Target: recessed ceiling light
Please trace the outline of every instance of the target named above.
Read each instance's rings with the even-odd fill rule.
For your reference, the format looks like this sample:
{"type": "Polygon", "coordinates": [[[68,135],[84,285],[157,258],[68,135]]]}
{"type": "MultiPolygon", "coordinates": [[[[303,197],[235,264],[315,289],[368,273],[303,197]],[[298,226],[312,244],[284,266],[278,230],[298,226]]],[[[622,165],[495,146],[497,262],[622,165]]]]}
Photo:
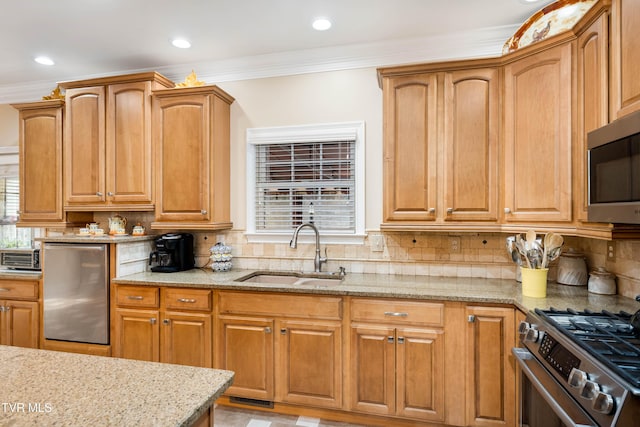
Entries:
{"type": "Polygon", "coordinates": [[[319,18],[315,20],[314,20],[312,24],[312,25],[315,30],[322,31],[328,30],[332,25],[330,21],[328,19],[324,18],[319,18]]]}
{"type": "Polygon", "coordinates": [[[39,64],[46,65],[54,65],[55,63],[53,60],[48,57],[44,56],[39,56],[33,59],[39,64]]]}
{"type": "Polygon", "coordinates": [[[184,49],[189,48],[191,47],[191,43],[188,40],[184,39],[173,39],[171,42],[173,46],[184,49]]]}

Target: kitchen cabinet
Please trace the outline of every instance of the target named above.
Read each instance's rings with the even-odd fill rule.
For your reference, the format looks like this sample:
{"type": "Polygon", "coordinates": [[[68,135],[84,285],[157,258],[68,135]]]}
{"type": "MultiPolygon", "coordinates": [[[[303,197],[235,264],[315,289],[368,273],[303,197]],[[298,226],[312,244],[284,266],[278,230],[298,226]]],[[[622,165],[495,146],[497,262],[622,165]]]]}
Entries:
{"type": "Polygon", "coordinates": [[[444,304],[395,300],[353,299],[351,303],[350,352],[349,378],[351,391],[349,398],[349,409],[372,414],[403,417],[427,421],[444,422],[445,382],[444,371],[444,304]]]}
{"type": "Polygon", "coordinates": [[[39,291],[39,281],[7,280],[0,280],[0,344],[34,348],[39,348],[40,322],[39,291]]]}
{"type": "Polygon", "coordinates": [[[451,65],[452,70],[444,71],[399,67],[378,70],[382,80],[384,103],[384,222],[381,228],[422,228],[438,223],[440,230],[443,223],[454,224],[461,230],[472,221],[492,223],[495,229],[498,218],[498,155],[500,104],[499,68],[471,61],[465,66],[451,65]]]}
{"type": "Polygon", "coordinates": [[[236,372],[234,383],[226,393],[231,396],[328,408],[342,408],[342,353],[341,298],[294,295],[260,294],[233,292],[220,292],[219,297],[217,324],[216,367],[236,372]]]}
{"type": "Polygon", "coordinates": [[[578,35],[576,60],[577,68],[577,100],[576,107],[577,111],[576,130],[573,151],[574,166],[573,181],[573,190],[575,194],[575,204],[574,208],[576,220],[580,222],[587,222],[588,187],[587,133],[608,123],[609,76],[608,65],[609,40],[608,33],[608,14],[603,9],[599,16],[578,35]]]}
{"type": "Polygon", "coordinates": [[[467,349],[465,353],[467,362],[466,389],[467,426],[506,426],[515,425],[516,403],[514,399],[515,391],[515,362],[511,353],[511,349],[516,346],[514,309],[510,307],[468,306],[465,311],[468,320],[466,333],[467,341],[467,349]]]}
{"type": "Polygon", "coordinates": [[[623,116],[640,109],[640,81],[637,76],[640,68],[640,41],[637,36],[637,30],[640,25],[640,3],[632,0],[611,0],[611,22],[610,59],[611,65],[610,88],[611,92],[610,109],[610,120],[612,121],[623,116]]]}
{"type": "Polygon", "coordinates": [[[63,183],[62,168],[63,120],[64,100],[50,100],[30,103],[11,105],[19,111],[19,164],[20,200],[18,225],[42,227],[51,226],[65,226],[65,214],[63,210],[62,187],[63,183]]]}
{"type": "Polygon", "coordinates": [[[515,58],[504,66],[504,221],[506,225],[551,223],[565,225],[572,221],[572,83],[572,55],[573,43],[568,42],[528,55],[515,58]]]}
{"type": "Polygon", "coordinates": [[[156,229],[170,228],[191,229],[227,229],[233,227],[230,218],[230,104],[235,100],[216,86],[201,86],[199,87],[158,90],[153,92],[153,120],[156,182],[155,189],[155,220],[150,227],[156,229]]]}
{"type": "Polygon", "coordinates": [[[156,73],[142,73],[130,75],[65,83],[60,84],[65,90],[64,169],[65,209],[73,211],[120,210],[153,210],[152,175],[151,94],[151,90],[163,87],[173,87],[174,83],[156,73]]]}
{"type": "Polygon", "coordinates": [[[116,286],[115,291],[113,352],[114,356],[119,357],[203,367],[212,367],[213,338],[212,291],[200,289],[166,288],[135,286],[116,286]]]}

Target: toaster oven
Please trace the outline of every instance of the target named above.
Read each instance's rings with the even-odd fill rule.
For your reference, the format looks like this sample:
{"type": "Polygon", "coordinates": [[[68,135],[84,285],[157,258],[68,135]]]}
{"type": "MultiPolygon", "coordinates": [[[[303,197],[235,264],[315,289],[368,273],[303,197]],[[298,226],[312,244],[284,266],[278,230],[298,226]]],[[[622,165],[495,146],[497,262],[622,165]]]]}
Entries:
{"type": "Polygon", "coordinates": [[[4,268],[24,270],[40,270],[40,249],[0,249],[0,267],[4,268]]]}

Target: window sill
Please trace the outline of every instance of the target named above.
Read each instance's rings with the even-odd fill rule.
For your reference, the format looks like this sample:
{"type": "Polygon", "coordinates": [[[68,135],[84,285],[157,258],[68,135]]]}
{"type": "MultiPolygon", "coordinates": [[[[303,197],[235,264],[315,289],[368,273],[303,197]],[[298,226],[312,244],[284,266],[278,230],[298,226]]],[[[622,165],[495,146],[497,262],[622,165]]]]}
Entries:
{"type": "MultiPolygon", "coordinates": [[[[320,232],[320,240],[321,244],[342,244],[363,245],[368,234],[333,234],[320,232]]],[[[244,233],[248,243],[284,243],[288,244],[291,240],[293,234],[293,230],[289,233],[244,233]]],[[[315,235],[307,230],[302,230],[299,235],[298,243],[315,243],[315,235]]]]}

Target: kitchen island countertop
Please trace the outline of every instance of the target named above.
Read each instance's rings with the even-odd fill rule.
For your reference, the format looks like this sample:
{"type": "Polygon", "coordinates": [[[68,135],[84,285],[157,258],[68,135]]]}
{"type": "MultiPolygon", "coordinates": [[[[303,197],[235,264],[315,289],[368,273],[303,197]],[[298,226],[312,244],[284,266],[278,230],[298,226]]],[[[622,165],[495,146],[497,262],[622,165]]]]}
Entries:
{"type": "Polygon", "coordinates": [[[230,371],[133,360],[6,346],[0,346],[0,376],[3,381],[0,390],[0,425],[9,426],[189,426],[195,422],[231,384],[235,373],[230,371]]]}
{"type": "Polygon", "coordinates": [[[551,307],[562,309],[569,307],[579,310],[584,309],[635,312],[640,308],[636,300],[616,295],[600,295],[589,293],[586,286],[571,286],[548,283],[547,298],[534,298],[523,296],[521,290],[521,284],[514,280],[461,277],[446,277],[348,273],[341,283],[333,285],[296,285],[273,283],[254,283],[237,281],[256,270],[232,270],[228,272],[213,272],[209,269],[194,269],[189,271],[169,273],[157,273],[147,272],[114,278],[112,282],[118,284],[182,287],[190,287],[250,291],[261,291],[366,297],[399,298],[497,304],[511,304],[526,312],[535,308],[547,309],[551,307]]]}

